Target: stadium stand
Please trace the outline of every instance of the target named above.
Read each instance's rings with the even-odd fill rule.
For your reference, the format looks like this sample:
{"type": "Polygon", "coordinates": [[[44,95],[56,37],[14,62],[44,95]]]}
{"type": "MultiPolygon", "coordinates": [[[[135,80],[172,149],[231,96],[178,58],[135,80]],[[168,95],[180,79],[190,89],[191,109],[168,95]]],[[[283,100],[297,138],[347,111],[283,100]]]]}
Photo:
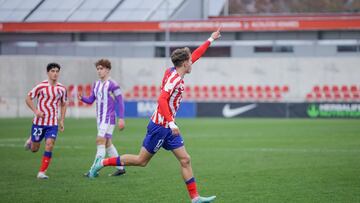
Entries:
{"type": "MultiPolygon", "coordinates": [[[[219,101],[223,100],[236,101],[248,101],[271,102],[279,102],[283,100],[283,99],[289,91],[289,87],[286,85],[263,86],[259,85],[194,85],[192,86],[186,86],[185,91],[184,98],[185,100],[206,101],[219,101]]],[[[134,85],[130,90],[125,93],[126,100],[141,100],[150,99],[155,100],[159,94],[159,87],[152,85],[134,85]]]]}
{"type": "Polygon", "coordinates": [[[360,95],[359,86],[357,85],[328,85],[326,84],[321,86],[317,85],[313,86],[312,90],[306,94],[306,100],[309,101],[330,102],[339,101],[337,102],[348,101],[360,101],[360,95]]]}

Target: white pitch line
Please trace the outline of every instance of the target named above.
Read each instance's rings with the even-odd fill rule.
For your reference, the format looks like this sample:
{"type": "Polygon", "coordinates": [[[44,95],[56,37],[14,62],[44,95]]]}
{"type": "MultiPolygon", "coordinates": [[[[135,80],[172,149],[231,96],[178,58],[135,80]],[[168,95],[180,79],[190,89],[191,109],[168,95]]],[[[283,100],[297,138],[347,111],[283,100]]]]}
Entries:
{"type": "MultiPolygon", "coordinates": [[[[7,143],[8,144],[0,143],[0,147],[4,147],[4,148],[8,147],[13,148],[24,148],[24,146],[22,145],[17,144],[13,144],[7,143]]],[[[86,147],[78,146],[55,146],[55,148],[70,149],[83,149],[86,147]]]]}

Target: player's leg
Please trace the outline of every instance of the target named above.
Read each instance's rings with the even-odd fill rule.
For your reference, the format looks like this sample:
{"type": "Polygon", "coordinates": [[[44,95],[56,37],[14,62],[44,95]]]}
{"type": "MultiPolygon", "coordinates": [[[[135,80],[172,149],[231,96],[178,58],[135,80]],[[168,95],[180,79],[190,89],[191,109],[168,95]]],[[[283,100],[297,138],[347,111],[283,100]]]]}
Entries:
{"type": "MultiPolygon", "coordinates": [[[[106,139],[107,137],[106,146],[106,151],[107,155],[111,158],[112,157],[117,157],[119,156],[118,152],[116,148],[113,144],[112,142],[112,138],[111,134],[107,134],[106,139]]],[[[117,170],[111,174],[108,175],[110,176],[118,176],[122,175],[126,173],[124,166],[116,166],[117,170]]]]}
{"type": "Polygon", "coordinates": [[[25,150],[30,150],[31,148],[31,143],[32,145],[31,136],[32,138],[31,134],[25,142],[24,146],[25,150]]]}
{"type": "Polygon", "coordinates": [[[111,166],[138,166],[145,167],[147,164],[151,159],[153,155],[153,154],[149,153],[144,147],[142,147],[138,155],[130,154],[125,154],[117,157],[113,157],[105,159],[96,159],[95,162],[94,166],[90,169],[89,173],[89,177],[93,178],[94,177],[95,177],[99,170],[100,170],[104,167],[111,166]]]}
{"type": "Polygon", "coordinates": [[[203,197],[199,196],[199,194],[197,190],[196,182],[193,173],[191,163],[191,159],[185,148],[185,145],[180,147],[172,150],[173,153],[179,161],[180,163],[181,172],[184,180],[187,187],[188,192],[192,202],[200,203],[203,202],[211,202],[217,197],[215,196],[207,197],[203,197]]]}
{"type": "Polygon", "coordinates": [[[57,135],[58,130],[58,126],[49,126],[51,127],[46,127],[44,128],[45,132],[45,148],[41,164],[38,175],[36,176],[40,179],[48,179],[49,177],[45,174],[49,166],[52,159],[52,153],[57,135]]]}
{"type": "Polygon", "coordinates": [[[42,159],[41,165],[38,173],[37,178],[42,179],[46,179],[50,178],[46,175],[46,172],[50,164],[52,157],[52,153],[53,147],[55,143],[55,140],[51,138],[47,139],[46,138],[45,145],[45,150],[42,159]]]}
{"type": "Polygon", "coordinates": [[[26,150],[31,150],[32,152],[36,152],[39,150],[40,146],[40,144],[45,135],[44,130],[43,132],[44,127],[36,125],[33,124],[31,129],[31,133],[29,137],[26,141],[24,146],[26,150]]]}
{"type": "Polygon", "coordinates": [[[114,157],[102,160],[99,158],[94,166],[90,171],[90,177],[95,177],[97,172],[103,167],[110,166],[138,166],[145,167],[152,157],[162,145],[165,137],[169,130],[164,130],[165,128],[161,126],[155,124],[150,121],[147,129],[147,134],[143,141],[143,145],[138,155],[128,154],[121,155],[120,157],[114,157]]]}
{"type": "MultiPolygon", "coordinates": [[[[98,125],[98,131],[96,141],[97,150],[96,153],[92,166],[91,165],[90,170],[95,164],[97,159],[104,159],[106,154],[105,143],[106,145],[106,140],[105,136],[107,129],[109,125],[110,124],[108,124],[103,123],[98,125]]],[[[89,176],[90,169],[88,172],[83,175],[87,177],[89,176]]],[[[97,173],[96,176],[98,175],[97,173]]]]}

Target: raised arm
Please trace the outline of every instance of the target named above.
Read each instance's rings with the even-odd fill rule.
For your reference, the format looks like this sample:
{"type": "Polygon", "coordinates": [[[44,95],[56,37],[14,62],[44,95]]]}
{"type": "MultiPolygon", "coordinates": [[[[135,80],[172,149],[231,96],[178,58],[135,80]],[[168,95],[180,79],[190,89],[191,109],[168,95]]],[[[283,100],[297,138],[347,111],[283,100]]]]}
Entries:
{"type": "Polygon", "coordinates": [[[209,39],[204,42],[204,43],[195,50],[193,52],[191,57],[192,59],[192,63],[195,63],[206,51],[210,45],[213,41],[219,39],[221,36],[220,32],[220,28],[218,28],[218,30],[212,33],[209,39]]]}

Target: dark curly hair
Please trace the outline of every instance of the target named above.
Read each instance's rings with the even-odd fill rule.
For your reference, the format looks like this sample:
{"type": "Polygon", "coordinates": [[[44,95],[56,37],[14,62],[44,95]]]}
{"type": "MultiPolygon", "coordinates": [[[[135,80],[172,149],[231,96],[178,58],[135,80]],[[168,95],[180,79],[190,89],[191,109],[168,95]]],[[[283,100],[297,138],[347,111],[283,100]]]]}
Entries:
{"type": "Polygon", "coordinates": [[[48,73],[51,69],[55,68],[58,68],[60,71],[61,67],[58,63],[51,62],[53,63],[49,63],[47,66],[47,71],[48,73]]]}

